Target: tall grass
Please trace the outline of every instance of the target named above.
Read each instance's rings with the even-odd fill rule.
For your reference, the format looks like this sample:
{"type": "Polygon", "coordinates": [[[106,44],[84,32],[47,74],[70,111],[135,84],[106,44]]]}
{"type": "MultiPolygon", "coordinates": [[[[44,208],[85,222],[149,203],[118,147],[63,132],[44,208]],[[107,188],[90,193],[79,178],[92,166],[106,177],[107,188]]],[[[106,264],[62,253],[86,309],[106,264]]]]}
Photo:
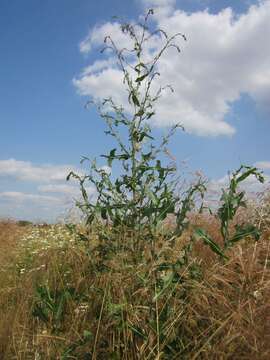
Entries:
{"type": "MultiPolygon", "coordinates": [[[[144,248],[144,261],[138,262],[134,268],[133,253],[124,250],[104,258],[98,251],[98,237],[94,230],[87,234],[87,229],[82,227],[74,233],[62,225],[50,226],[46,228],[33,227],[23,230],[27,233],[23,238],[19,227],[14,224],[1,224],[10,242],[5,242],[6,252],[13,256],[1,268],[1,292],[0,351],[2,359],[177,359],[181,358],[194,359],[268,359],[270,350],[269,305],[270,274],[269,265],[269,228],[258,243],[247,238],[229,251],[230,260],[223,263],[209,248],[198,242],[194,247],[188,264],[177,269],[173,279],[171,270],[164,268],[160,278],[156,278],[156,269],[168,259],[178,259],[184,245],[190,241],[188,230],[170,246],[160,237],[157,244],[159,256],[153,260],[150,245],[144,248]],[[17,231],[19,242],[13,242],[12,237],[17,231]]],[[[204,227],[211,236],[216,236],[219,224],[214,217],[196,215],[192,220],[192,226],[204,227]]],[[[221,245],[222,235],[217,241],[221,245]]]]}

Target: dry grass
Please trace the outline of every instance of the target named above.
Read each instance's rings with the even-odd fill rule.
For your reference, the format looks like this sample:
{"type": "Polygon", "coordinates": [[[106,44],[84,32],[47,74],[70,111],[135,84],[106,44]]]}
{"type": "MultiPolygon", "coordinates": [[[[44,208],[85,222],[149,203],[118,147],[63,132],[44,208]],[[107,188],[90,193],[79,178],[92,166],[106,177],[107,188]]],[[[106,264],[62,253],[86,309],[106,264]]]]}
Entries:
{"type": "MultiPolygon", "coordinates": [[[[2,308],[4,303],[6,305],[9,303],[16,302],[13,293],[17,295],[17,285],[13,276],[9,271],[9,265],[14,263],[14,260],[18,243],[23,234],[27,233],[28,229],[27,227],[19,226],[15,221],[7,220],[2,220],[0,223],[0,305],[2,308]]],[[[0,321],[0,354],[5,354],[9,345],[9,339],[12,333],[12,328],[15,317],[15,309],[4,307],[1,312],[0,321]]]]}
{"type": "MultiPolygon", "coordinates": [[[[94,250],[91,244],[96,241],[95,234],[88,234],[89,243],[80,241],[61,226],[42,228],[23,228],[11,222],[1,223],[1,270],[1,292],[0,347],[1,359],[191,359],[269,359],[270,349],[270,250],[269,233],[265,232],[259,243],[247,239],[230,251],[230,260],[224,264],[207,248],[201,244],[195,246],[189,265],[177,270],[177,281],[171,282],[161,295],[157,296],[159,283],[171,275],[167,270],[158,277],[156,269],[166,259],[177,258],[187,237],[187,233],[177,241],[173,249],[164,244],[161,238],[158,248],[159,258],[152,260],[146,247],[144,256],[147,261],[141,261],[134,265],[127,251],[112,255],[104,255],[104,249],[94,250]],[[46,314],[47,318],[42,320],[40,309],[46,314]],[[25,231],[27,236],[19,242],[25,231]]],[[[217,225],[213,218],[195,218],[192,222],[203,226],[217,239],[217,225]]]]}
{"type": "Polygon", "coordinates": [[[8,220],[4,220],[0,221],[0,264],[6,263],[12,261],[13,251],[15,248],[16,250],[17,242],[24,233],[28,230],[27,226],[25,227],[20,225],[14,221],[8,220]]]}

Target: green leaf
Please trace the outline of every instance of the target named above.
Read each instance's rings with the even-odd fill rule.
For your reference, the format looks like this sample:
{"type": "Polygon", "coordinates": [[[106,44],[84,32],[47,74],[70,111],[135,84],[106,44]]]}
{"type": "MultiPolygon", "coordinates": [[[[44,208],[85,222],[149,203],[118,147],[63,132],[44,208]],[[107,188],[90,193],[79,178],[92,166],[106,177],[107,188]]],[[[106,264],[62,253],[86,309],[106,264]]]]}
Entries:
{"type": "Polygon", "coordinates": [[[202,229],[198,229],[195,231],[195,235],[196,235],[200,238],[205,242],[205,244],[209,245],[213,252],[214,252],[223,258],[227,260],[228,260],[228,258],[224,253],[218,244],[211,239],[209,235],[207,235],[205,231],[202,229]]]}
{"type": "Polygon", "coordinates": [[[165,275],[162,280],[163,281],[163,285],[161,290],[155,294],[155,295],[152,300],[154,302],[158,300],[159,298],[166,290],[172,283],[175,277],[175,272],[173,270],[169,270],[165,275]]]}
{"type": "Polygon", "coordinates": [[[139,136],[138,140],[141,142],[145,137],[149,139],[153,139],[151,140],[155,139],[146,132],[144,131],[140,133],[139,136]]]}
{"type": "Polygon", "coordinates": [[[122,155],[118,155],[117,158],[120,160],[127,160],[131,157],[130,156],[129,154],[120,154],[122,155]]]}
{"type": "Polygon", "coordinates": [[[45,323],[47,323],[49,321],[49,317],[48,317],[47,313],[40,305],[36,304],[33,309],[32,314],[33,316],[38,318],[45,323]]]}
{"type": "Polygon", "coordinates": [[[142,67],[147,70],[148,70],[146,65],[143,63],[142,62],[138,63],[135,67],[135,70],[138,74],[140,71],[140,67],[142,67]]]}
{"type": "Polygon", "coordinates": [[[115,153],[117,149],[115,148],[111,150],[108,158],[108,166],[111,167],[112,165],[112,163],[115,158],[115,153]]]}
{"type": "Polygon", "coordinates": [[[139,101],[137,97],[134,93],[133,91],[132,96],[132,100],[135,105],[139,107],[140,105],[139,101]]]}
{"type": "Polygon", "coordinates": [[[148,187],[146,187],[146,192],[148,196],[154,205],[155,207],[158,203],[158,198],[154,192],[148,187]]]}
{"type": "Polygon", "coordinates": [[[55,316],[54,315],[56,322],[58,322],[59,323],[63,315],[65,304],[66,297],[68,294],[68,292],[64,291],[63,291],[60,296],[60,300],[59,301],[56,305],[56,309],[55,316]]]}
{"type": "Polygon", "coordinates": [[[243,173],[242,175],[238,177],[236,181],[238,182],[236,183],[239,183],[243,181],[248,177],[253,174],[255,174],[255,173],[257,169],[254,167],[255,168],[251,168],[243,173]]]}
{"type": "Polygon", "coordinates": [[[88,237],[81,233],[78,233],[78,236],[81,241],[88,241],[89,240],[88,237]]]}
{"type": "Polygon", "coordinates": [[[237,225],[236,228],[236,232],[233,237],[229,240],[229,244],[232,244],[237,242],[246,237],[251,236],[257,241],[261,238],[260,237],[261,234],[258,228],[251,224],[246,224],[248,225],[241,226],[237,225]]]}
{"type": "Polygon", "coordinates": [[[137,326],[133,325],[132,325],[129,323],[127,323],[128,326],[135,334],[144,339],[147,339],[147,337],[143,332],[143,330],[140,330],[137,326]]]}
{"type": "Polygon", "coordinates": [[[139,77],[134,81],[136,82],[141,82],[150,74],[148,73],[145,74],[139,77]]]}
{"type": "Polygon", "coordinates": [[[155,112],[154,111],[152,112],[147,113],[147,119],[150,119],[154,114],[155,116],[155,112]]]}
{"type": "Polygon", "coordinates": [[[151,159],[152,154],[152,150],[151,152],[147,153],[144,154],[143,152],[142,157],[143,161],[147,161],[151,159]]]}
{"type": "Polygon", "coordinates": [[[69,181],[72,175],[72,172],[71,172],[67,175],[66,180],[69,181]]]}
{"type": "Polygon", "coordinates": [[[139,117],[143,116],[145,112],[144,109],[140,109],[135,115],[135,116],[139,117]]]}
{"type": "Polygon", "coordinates": [[[101,207],[101,215],[102,219],[107,220],[107,210],[104,206],[102,209],[101,207]]]}

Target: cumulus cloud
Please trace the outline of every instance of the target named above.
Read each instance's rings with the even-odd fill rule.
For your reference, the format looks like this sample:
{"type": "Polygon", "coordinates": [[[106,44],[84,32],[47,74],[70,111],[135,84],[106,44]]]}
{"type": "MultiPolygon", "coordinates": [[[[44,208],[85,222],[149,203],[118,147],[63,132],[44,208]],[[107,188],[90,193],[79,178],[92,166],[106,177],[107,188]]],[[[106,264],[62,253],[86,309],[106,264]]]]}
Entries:
{"type": "Polygon", "coordinates": [[[19,192],[15,191],[9,192],[0,192],[0,199],[7,201],[16,202],[23,202],[27,201],[39,203],[42,202],[48,204],[55,203],[59,203],[59,199],[55,197],[28,193],[19,192]]]}
{"type": "Polygon", "coordinates": [[[122,31],[119,30],[119,23],[117,22],[113,23],[111,22],[107,22],[102,25],[94,27],[94,28],[89,31],[89,33],[85,39],[79,44],[79,48],[82,53],[87,53],[91,50],[93,46],[98,45],[104,44],[104,40],[106,36],[110,35],[116,42],[122,45],[122,47],[130,47],[131,43],[131,41],[128,37],[124,35],[122,31]]]}
{"type": "MultiPolygon", "coordinates": [[[[81,175],[83,172],[70,165],[34,165],[28,161],[21,161],[14,159],[8,159],[6,160],[0,160],[0,181],[8,179],[12,191],[0,191],[0,216],[9,217],[14,217],[28,219],[37,219],[39,218],[44,220],[55,221],[58,216],[65,213],[69,209],[73,208],[76,200],[80,199],[81,195],[79,186],[74,182],[66,183],[66,176],[71,170],[81,175]],[[24,187],[31,188],[30,192],[19,191],[24,187]]],[[[85,188],[91,201],[95,198],[96,193],[93,187],[89,186],[85,188]]]]}
{"type": "Polygon", "coordinates": [[[47,221],[52,222],[56,221],[58,217],[66,213],[71,208],[71,204],[66,202],[65,198],[54,196],[49,196],[40,194],[28,193],[17,191],[6,191],[4,192],[0,192],[0,217],[9,218],[13,218],[29,220],[34,221],[47,221]]]}
{"type": "MultiPolygon", "coordinates": [[[[162,75],[159,84],[170,84],[174,87],[175,93],[165,92],[156,108],[157,115],[153,120],[153,124],[160,127],[180,123],[185,127],[187,131],[199,135],[234,135],[235,129],[232,124],[228,123],[226,117],[230,112],[233,103],[241,98],[242,94],[248,94],[260,107],[269,108],[270,98],[270,47],[266,45],[266,40],[270,35],[270,0],[261,1],[258,5],[250,6],[246,13],[236,15],[230,7],[215,14],[209,13],[208,10],[189,13],[173,7],[176,2],[167,0],[143,0],[145,6],[153,5],[162,8],[171,8],[170,12],[156,11],[154,18],[156,25],[170,33],[180,32],[186,34],[188,41],[180,44],[183,50],[181,55],[169,50],[161,59],[158,69],[162,75]]],[[[74,79],[74,83],[80,94],[90,96],[96,99],[101,99],[108,96],[113,96],[116,102],[127,105],[127,94],[123,86],[121,73],[113,61],[112,55],[108,52],[106,60],[98,60],[82,71],[81,75],[74,79]]],[[[128,41],[121,32],[117,23],[106,23],[91,30],[80,46],[82,52],[87,53],[101,46],[105,35],[111,34],[121,47],[128,47],[128,41]]]]}
{"type": "Polygon", "coordinates": [[[58,165],[60,166],[52,165],[42,165],[38,166],[34,165],[30,162],[26,161],[20,161],[12,158],[5,160],[0,160],[0,177],[9,177],[17,179],[23,181],[42,182],[63,181],[66,179],[68,173],[72,170],[74,171],[74,167],[67,165],[58,165]]]}
{"type": "MultiPolygon", "coordinates": [[[[75,186],[64,184],[50,184],[48,185],[44,185],[38,186],[38,191],[42,192],[43,193],[52,193],[65,195],[67,199],[70,198],[77,198],[81,195],[79,186],[75,186]]],[[[89,197],[94,196],[96,192],[94,188],[90,186],[85,187],[85,188],[89,197]]]]}
{"type": "Polygon", "coordinates": [[[266,170],[270,170],[270,161],[260,161],[256,163],[255,166],[261,169],[266,170]]]}
{"type": "Polygon", "coordinates": [[[38,190],[41,192],[50,193],[64,194],[69,195],[77,195],[79,191],[78,187],[70,185],[62,184],[50,184],[48,185],[44,185],[38,186],[38,190]]]}
{"type": "Polygon", "coordinates": [[[13,218],[38,221],[55,221],[58,216],[66,211],[69,207],[64,199],[56,197],[33,193],[28,193],[17,191],[5,191],[0,193],[0,217],[9,218],[9,217],[13,218]]]}

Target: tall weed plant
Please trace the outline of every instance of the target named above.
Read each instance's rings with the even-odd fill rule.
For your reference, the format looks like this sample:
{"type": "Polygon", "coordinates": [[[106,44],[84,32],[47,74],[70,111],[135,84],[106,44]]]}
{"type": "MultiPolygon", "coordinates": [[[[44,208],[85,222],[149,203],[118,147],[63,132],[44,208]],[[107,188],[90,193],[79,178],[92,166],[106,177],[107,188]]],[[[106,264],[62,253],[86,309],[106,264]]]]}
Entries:
{"type": "MultiPolygon", "coordinates": [[[[79,181],[83,200],[77,204],[86,216],[86,223],[89,227],[94,224],[100,228],[100,238],[112,249],[118,251],[122,247],[130,246],[135,253],[144,248],[146,243],[151,244],[151,252],[155,254],[155,240],[165,219],[170,216],[175,219],[175,227],[168,229],[164,237],[171,241],[180,236],[188,225],[188,214],[195,208],[195,198],[199,197],[203,199],[206,189],[205,182],[201,177],[180,196],[177,193],[177,170],[175,164],[168,155],[167,145],[170,139],[178,128],[184,129],[180,123],[172,127],[158,144],[152,133],[151,121],[155,114],[155,106],[165,89],[173,92],[170,84],[157,88],[155,79],[160,76],[158,69],[158,63],[165,52],[172,48],[180,54],[180,42],[187,40],[185,35],[180,33],[170,35],[161,29],[150,30],[149,22],[154,10],[150,9],[144,19],[143,23],[132,24],[126,23],[121,23],[121,30],[129,39],[133,45],[131,48],[119,48],[110,35],[106,36],[104,40],[105,45],[101,52],[112,51],[116,57],[118,68],[122,71],[123,83],[127,91],[129,109],[118,104],[110,97],[96,104],[100,116],[105,122],[107,126],[106,135],[113,137],[117,145],[106,154],[100,155],[107,160],[107,168],[100,167],[95,160],[84,157],[82,161],[89,161],[91,172],[83,177],[73,172],[68,175],[68,180],[72,177],[79,181]],[[86,186],[88,182],[95,186],[97,193],[97,200],[93,202],[89,201],[86,186]],[[128,232],[131,243],[120,240],[119,236],[123,231],[128,232]],[[148,43],[154,39],[161,47],[149,51],[148,43]],[[120,175],[115,176],[112,169],[116,163],[120,163],[120,175]]],[[[251,175],[256,176],[259,181],[263,182],[263,177],[255,167],[242,166],[232,176],[228,190],[224,190],[221,199],[222,205],[218,211],[218,216],[221,222],[220,230],[224,241],[224,249],[247,235],[251,234],[258,238],[258,231],[252,226],[238,227],[233,237],[229,238],[229,224],[233,219],[238,208],[245,205],[244,192],[238,192],[238,184],[251,175]]],[[[224,257],[223,251],[201,228],[195,233],[218,254],[224,257]]],[[[199,209],[203,209],[202,202],[199,209]]],[[[91,99],[89,103],[95,103],[91,99]]]]}

